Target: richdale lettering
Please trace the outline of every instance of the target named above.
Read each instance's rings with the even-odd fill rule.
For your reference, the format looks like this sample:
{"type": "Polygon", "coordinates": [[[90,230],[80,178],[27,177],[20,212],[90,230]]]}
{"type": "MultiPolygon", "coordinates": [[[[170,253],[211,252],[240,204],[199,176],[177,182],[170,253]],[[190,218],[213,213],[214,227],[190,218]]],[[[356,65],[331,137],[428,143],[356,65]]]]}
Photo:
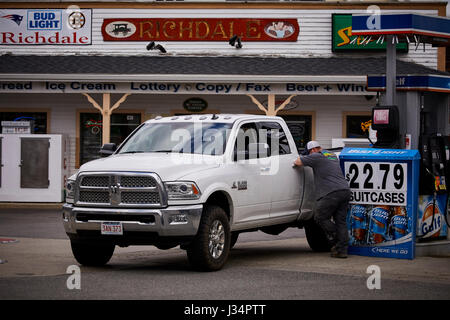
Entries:
{"type": "Polygon", "coordinates": [[[150,40],[155,39],[178,40],[227,40],[236,33],[243,34],[246,39],[261,39],[260,24],[260,20],[250,20],[246,21],[244,30],[235,30],[235,21],[230,19],[218,20],[213,19],[205,20],[186,20],[182,19],[164,20],[158,20],[154,20],[140,21],[138,25],[139,35],[139,39],[146,39],[150,40]]]}
{"type": "Polygon", "coordinates": [[[0,37],[1,44],[89,44],[89,38],[85,36],[79,36],[75,31],[70,35],[63,35],[62,36],[60,32],[56,32],[51,35],[43,34],[37,31],[32,34],[28,35],[24,35],[23,33],[1,32],[0,37]]]}

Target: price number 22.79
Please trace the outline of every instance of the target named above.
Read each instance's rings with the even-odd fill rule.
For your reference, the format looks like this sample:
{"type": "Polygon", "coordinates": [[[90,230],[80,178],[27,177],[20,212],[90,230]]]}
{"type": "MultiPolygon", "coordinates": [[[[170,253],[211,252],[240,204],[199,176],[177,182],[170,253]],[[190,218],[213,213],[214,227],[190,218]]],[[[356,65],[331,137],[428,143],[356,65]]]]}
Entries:
{"type": "Polygon", "coordinates": [[[406,190],[406,163],[389,163],[367,162],[345,162],[345,175],[351,189],[376,190],[385,191],[389,190],[396,191],[406,190]]]}

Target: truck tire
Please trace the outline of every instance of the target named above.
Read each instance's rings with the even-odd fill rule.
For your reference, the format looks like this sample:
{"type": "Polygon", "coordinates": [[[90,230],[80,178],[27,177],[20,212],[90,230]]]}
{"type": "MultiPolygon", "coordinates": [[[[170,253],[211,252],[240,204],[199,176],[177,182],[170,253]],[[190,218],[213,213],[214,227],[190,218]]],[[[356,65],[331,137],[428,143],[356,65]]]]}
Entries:
{"type": "Polygon", "coordinates": [[[226,262],[229,254],[230,249],[231,235],[228,218],[223,209],[217,206],[211,205],[207,205],[202,216],[197,234],[192,242],[187,249],[187,254],[189,262],[195,268],[202,271],[213,271],[220,270],[226,262]]]}
{"type": "Polygon", "coordinates": [[[71,246],[73,254],[75,258],[81,265],[90,266],[101,266],[106,264],[111,258],[114,252],[115,245],[101,244],[103,245],[95,244],[81,243],[75,242],[71,242],[71,246]]]}
{"type": "Polygon", "coordinates": [[[311,249],[316,252],[330,252],[331,246],[324,232],[320,226],[313,220],[315,219],[311,219],[304,225],[307,241],[311,249]]]}

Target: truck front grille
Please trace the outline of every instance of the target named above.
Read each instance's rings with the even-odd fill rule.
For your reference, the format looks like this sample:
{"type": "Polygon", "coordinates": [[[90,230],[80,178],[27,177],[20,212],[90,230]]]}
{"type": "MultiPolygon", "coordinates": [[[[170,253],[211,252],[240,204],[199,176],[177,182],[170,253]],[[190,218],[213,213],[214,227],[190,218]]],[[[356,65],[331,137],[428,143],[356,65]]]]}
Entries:
{"type": "Polygon", "coordinates": [[[156,174],[148,173],[125,173],[121,172],[119,173],[81,173],[78,179],[78,189],[76,195],[76,205],[83,206],[122,207],[163,207],[167,205],[166,194],[162,182],[156,174]]]}
{"type": "Polygon", "coordinates": [[[81,186],[92,187],[106,187],[106,188],[110,186],[109,176],[84,176],[81,181],[81,186]]]}
{"type": "Polygon", "coordinates": [[[150,203],[154,203],[158,204],[160,201],[158,192],[122,192],[121,194],[123,203],[128,203],[132,204],[134,203],[141,204],[150,203]]]}
{"type": "Polygon", "coordinates": [[[101,191],[92,190],[88,191],[80,191],[79,197],[79,201],[83,202],[92,203],[96,203],[109,204],[110,200],[109,192],[107,191],[101,191]]]}

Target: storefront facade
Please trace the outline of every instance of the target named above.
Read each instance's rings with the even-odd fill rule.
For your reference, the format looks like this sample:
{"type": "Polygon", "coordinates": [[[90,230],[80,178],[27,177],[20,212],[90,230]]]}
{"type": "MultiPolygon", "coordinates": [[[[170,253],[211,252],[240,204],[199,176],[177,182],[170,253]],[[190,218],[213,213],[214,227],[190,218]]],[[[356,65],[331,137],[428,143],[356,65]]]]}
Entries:
{"type": "MultiPolygon", "coordinates": [[[[371,109],[377,102],[377,92],[366,90],[367,74],[383,74],[385,69],[383,44],[352,36],[348,24],[348,15],[366,12],[367,6],[360,3],[337,4],[329,3],[233,3],[92,3],[76,7],[61,3],[0,3],[0,121],[32,120],[32,133],[66,135],[69,141],[67,162],[68,174],[74,173],[81,164],[98,157],[99,146],[106,142],[119,143],[142,122],[156,116],[182,115],[192,113],[246,113],[280,115],[288,122],[300,151],[311,138],[317,140],[325,147],[333,147],[336,139],[363,138],[369,133],[360,126],[369,120],[371,109]],[[239,37],[232,46],[229,40],[235,35],[239,37]]],[[[445,74],[445,49],[428,46],[417,48],[414,43],[398,46],[398,74],[445,74]]],[[[445,3],[380,4],[380,10],[408,12],[433,15],[445,15],[445,3]]],[[[448,104],[447,94],[436,93],[431,99],[448,104]]],[[[407,99],[407,93],[399,93],[399,99],[407,99]]]]}

